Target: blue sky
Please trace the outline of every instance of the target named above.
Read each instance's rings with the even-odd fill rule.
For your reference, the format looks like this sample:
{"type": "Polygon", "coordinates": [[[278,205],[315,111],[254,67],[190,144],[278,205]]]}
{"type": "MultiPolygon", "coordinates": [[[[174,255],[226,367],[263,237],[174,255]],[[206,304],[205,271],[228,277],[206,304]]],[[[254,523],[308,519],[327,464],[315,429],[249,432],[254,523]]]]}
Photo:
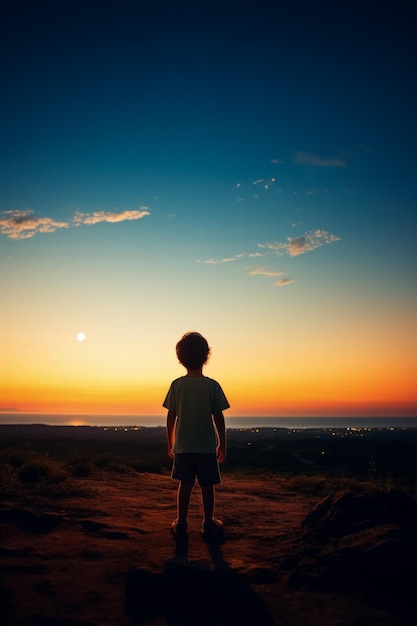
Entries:
{"type": "MultiPolygon", "coordinates": [[[[2,76],[0,178],[0,260],[4,270],[1,284],[4,300],[2,319],[4,345],[14,354],[14,372],[5,372],[5,385],[11,386],[30,349],[41,363],[42,345],[48,332],[64,362],[66,353],[58,338],[86,327],[90,336],[112,337],[104,379],[115,378],[127,347],[145,343],[143,362],[128,358],[132,381],[143,379],[147,360],[156,388],[171,374],[172,344],[187,330],[196,329],[211,336],[220,353],[215,369],[229,381],[230,370],[237,369],[246,390],[255,371],[267,367],[265,387],[253,393],[276,399],[271,412],[279,411],[280,380],[287,378],[284,363],[289,363],[296,396],[297,367],[294,351],[300,355],[303,389],[319,388],[324,396],[329,377],[316,378],[322,364],[313,360],[320,349],[344,379],[344,355],[354,371],[365,367],[375,402],[395,369],[399,397],[405,397],[416,369],[416,255],[414,237],[416,222],[416,74],[416,10],[413,2],[260,2],[5,2],[1,10],[2,76]],[[386,367],[377,376],[370,373],[385,354],[386,367]],[[243,344],[248,365],[245,373],[241,369],[243,344]]],[[[339,396],[353,406],[362,392],[362,382],[353,378],[348,390],[342,385],[339,396]]],[[[90,365],[85,368],[85,380],[94,379],[93,347],[90,365]]],[[[240,386],[231,376],[233,395],[239,399],[240,386]]]]}

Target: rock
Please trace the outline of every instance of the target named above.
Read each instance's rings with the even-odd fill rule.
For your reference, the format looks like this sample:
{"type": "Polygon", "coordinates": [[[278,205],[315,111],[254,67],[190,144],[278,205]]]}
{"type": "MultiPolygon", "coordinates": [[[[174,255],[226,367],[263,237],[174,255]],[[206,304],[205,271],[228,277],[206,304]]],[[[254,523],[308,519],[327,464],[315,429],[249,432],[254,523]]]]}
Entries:
{"type": "Polygon", "coordinates": [[[303,533],[300,542],[298,563],[288,577],[288,586],[297,587],[305,584],[315,586],[325,590],[358,589],[381,593],[396,593],[406,597],[413,587],[413,581],[410,575],[417,558],[417,501],[410,496],[394,490],[387,492],[377,492],[369,494],[356,494],[350,491],[325,498],[307,515],[302,524],[303,533]]]}

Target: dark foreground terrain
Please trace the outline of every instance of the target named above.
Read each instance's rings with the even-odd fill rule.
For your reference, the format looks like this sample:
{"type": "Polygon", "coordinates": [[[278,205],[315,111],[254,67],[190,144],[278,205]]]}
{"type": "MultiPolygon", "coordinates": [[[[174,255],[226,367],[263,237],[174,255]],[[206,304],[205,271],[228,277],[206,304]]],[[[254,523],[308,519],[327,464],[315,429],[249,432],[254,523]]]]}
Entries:
{"type": "Polygon", "coordinates": [[[303,625],[342,626],[411,626],[415,624],[413,570],[417,555],[416,431],[299,431],[267,429],[228,432],[229,454],[217,494],[217,513],[225,525],[224,543],[207,544],[200,534],[201,512],[197,489],[191,502],[188,543],[176,544],[169,530],[175,514],[176,483],[170,479],[164,428],[106,429],[84,427],[0,426],[0,623],[12,626],[101,626],[137,624],[187,626],[303,625]]]}

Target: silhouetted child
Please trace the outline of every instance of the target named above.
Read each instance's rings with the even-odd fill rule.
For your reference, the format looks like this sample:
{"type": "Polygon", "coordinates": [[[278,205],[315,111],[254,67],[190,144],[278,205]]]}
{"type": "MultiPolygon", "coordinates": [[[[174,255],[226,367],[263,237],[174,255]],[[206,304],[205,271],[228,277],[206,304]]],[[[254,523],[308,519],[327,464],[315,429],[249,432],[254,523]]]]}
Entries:
{"type": "Polygon", "coordinates": [[[187,518],[190,499],[196,477],[200,486],[204,513],[203,532],[204,538],[210,538],[222,532],[223,522],[214,518],[215,490],[213,486],[221,482],[219,464],[226,459],[226,437],[223,410],[230,406],[219,383],[203,375],[202,370],[210,355],[210,348],[205,338],[197,332],[185,333],[176,346],[176,353],[180,362],[187,370],[187,374],[173,381],[163,404],[168,411],[167,422],[168,455],[173,458],[172,477],[180,481],[177,496],[177,518],[172,525],[172,531],[175,537],[187,537],[187,518]]]}

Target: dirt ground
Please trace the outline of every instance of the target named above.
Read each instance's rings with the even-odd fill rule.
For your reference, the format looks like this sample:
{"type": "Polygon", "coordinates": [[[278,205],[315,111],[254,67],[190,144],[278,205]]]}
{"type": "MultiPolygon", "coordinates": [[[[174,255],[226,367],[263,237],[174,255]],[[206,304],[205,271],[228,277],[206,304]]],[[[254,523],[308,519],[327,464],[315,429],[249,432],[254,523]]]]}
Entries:
{"type": "MultiPolygon", "coordinates": [[[[176,483],[168,476],[153,474],[117,475],[102,471],[88,480],[93,492],[92,498],[78,498],[57,502],[42,502],[26,507],[11,501],[3,503],[0,509],[0,595],[3,625],[24,626],[88,626],[123,626],[135,623],[158,625],[241,626],[245,624],[295,626],[409,626],[406,622],[358,592],[325,593],[309,588],[291,588],[287,582],[294,560],[300,549],[300,530],[302,521],[320,499],[284,489],[275,479],[241,479],[225,477],[217,492],[217,516],[224,521],[225,537],[223,544],[207,544],[201,534],[201,512],[198,488],[193,492],[189,521],[189,536],[187,544],[177,544],[169,530],[175,514],[176,483]]],[[[308,559],[308,545],[303,556],[308,559]]]]}

